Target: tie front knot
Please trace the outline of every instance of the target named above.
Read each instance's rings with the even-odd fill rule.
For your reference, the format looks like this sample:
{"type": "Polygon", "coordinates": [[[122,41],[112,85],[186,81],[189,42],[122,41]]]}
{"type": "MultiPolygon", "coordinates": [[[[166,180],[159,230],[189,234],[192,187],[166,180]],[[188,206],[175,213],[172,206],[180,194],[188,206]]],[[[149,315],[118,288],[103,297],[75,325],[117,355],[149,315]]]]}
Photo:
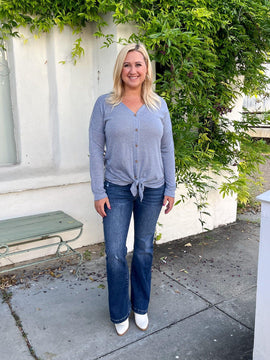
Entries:
{"type": "Polygon", "coordinates": [[[139,180],[137,180],[133,182],[130,190],[132,194],[135,198],[138,194],[141,201],[143,200],[144,185],[143,183],[138,181],[139,180]]]}

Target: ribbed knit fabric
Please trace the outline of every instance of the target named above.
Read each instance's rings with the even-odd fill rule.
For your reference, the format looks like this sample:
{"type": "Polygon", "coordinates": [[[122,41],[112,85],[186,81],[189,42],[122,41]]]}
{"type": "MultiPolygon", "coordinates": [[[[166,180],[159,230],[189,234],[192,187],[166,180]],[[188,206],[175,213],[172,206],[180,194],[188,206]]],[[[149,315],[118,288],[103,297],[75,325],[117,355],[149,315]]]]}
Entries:
{"type": "Polygon", "coordinates": [[[176,185],[175,182],[175,171],[174,148],[171,121],[166,102],[161,97],[161,107],[157,110],[150,110],[144,104],[135,115],[129,108],[122,103],[114,107],[106,102],[107,94],[99,97],[96,102],[92,113],[89,130],[90,171],[91,179],[91,186],[96,201],[107,197],[104,187],[104,179],[112,183],[119,185],[125,185],[132,184],[131,191],[135,197],[138,193],[142,200],[144,187],[157,188],[161,186],[165,183],[165,195],[174,197],[176,185]]]}

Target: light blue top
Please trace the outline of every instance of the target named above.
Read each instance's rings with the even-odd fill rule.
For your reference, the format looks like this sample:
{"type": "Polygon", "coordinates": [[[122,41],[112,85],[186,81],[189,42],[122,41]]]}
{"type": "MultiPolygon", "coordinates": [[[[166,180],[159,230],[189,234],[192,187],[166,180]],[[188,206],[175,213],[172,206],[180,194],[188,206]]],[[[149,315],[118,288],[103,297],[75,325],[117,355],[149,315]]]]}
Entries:
{"type": "Polygon", "coordinates": [[[174,197],[176,185],[175,180],[175,171],[174,148],[171,122],[169,113],[166,102],[161,98],[161,107],[157,110],[149,110],[145,104],[140,108],[136,114],[130,110],[127,106],[122,103],[114,107],[106,102],[107,94],[99,97],[95,103],[91,118],[89,130],[90,170],[92,190],[96,201],[107,197],[104,187],[104,179],[112,183],[119,185],[125,185],[132,184],[131,191],[135,197],[138,193],[142,200],[144,187],[157,188],[161,186],[165,183],[165,195],[174,197]]]}

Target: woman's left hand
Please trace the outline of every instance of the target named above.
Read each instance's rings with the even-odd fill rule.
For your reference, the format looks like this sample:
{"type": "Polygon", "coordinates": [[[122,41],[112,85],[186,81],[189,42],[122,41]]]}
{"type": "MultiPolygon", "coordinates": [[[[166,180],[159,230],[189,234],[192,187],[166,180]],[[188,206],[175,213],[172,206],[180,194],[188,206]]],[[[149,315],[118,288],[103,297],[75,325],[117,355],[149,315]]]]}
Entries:
{"type": "Polygon", "coordinates": [[[165,210],[165,214],[167,214],[172,210],[174,202],[174,197],[166,196],[165,194],[163,202],[163,206],[166,206],[165,210]]]}

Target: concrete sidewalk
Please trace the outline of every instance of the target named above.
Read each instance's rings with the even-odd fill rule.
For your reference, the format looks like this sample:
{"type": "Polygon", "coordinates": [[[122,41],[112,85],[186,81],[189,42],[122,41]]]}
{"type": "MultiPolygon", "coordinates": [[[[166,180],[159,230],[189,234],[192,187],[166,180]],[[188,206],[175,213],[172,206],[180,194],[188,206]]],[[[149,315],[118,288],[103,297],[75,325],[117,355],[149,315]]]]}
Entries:
{"type": "Polygon", "coordinates": [[[0,301],[1,320],[0,325],[0,360],[26,360],[30,359],[51,360],[89,360],[93,359],[120,360],[128,359],[161,360],[251,360],[253,348],[257,262],[260,225],[257,219],[244,219],[230,225],[221,227],[206,233],[168,243],[155,246],[154,255],[151,303],[149,310],[150,325],[146,333],[137,329],[131,316],[129,331],[122,337],[118,336],[109,320],[104,256],[84,263],[79,280],[71,273],[74,266],[69,265],[60,271],[44,271],[37,275],[24,276],[21,284],[12,286],[1,293],[4,301],[0,301]]]}

